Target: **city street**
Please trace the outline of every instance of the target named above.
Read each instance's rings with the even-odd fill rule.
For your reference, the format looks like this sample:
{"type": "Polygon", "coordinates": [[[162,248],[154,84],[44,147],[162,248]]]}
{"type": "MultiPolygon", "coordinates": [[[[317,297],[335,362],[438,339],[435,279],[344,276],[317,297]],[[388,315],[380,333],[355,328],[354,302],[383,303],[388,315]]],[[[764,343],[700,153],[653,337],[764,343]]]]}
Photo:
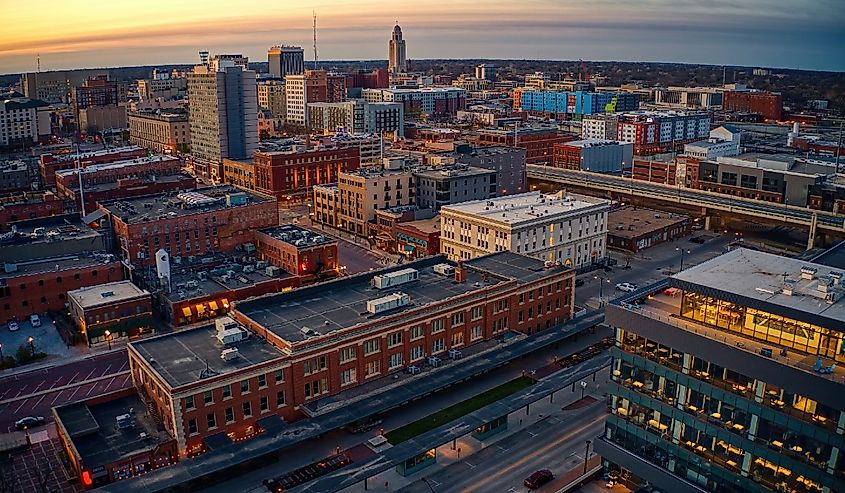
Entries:
{"type": "Polygon", "coordinates": [[[51,408],[62,404],[127,388],[132,384],[128,369],[128,362],[125,350],[119,350],[50,367],[0,378],[0,430],[6,431],[21,417],[34,415],[44,417],[51,421],[51,408]]]}

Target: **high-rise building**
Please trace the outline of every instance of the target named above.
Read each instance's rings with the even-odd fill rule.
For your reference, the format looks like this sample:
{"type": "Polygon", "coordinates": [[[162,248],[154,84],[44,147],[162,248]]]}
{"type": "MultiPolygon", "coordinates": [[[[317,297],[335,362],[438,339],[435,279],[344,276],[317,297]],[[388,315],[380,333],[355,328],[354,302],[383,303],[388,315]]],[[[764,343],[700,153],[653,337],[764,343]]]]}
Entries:
{"type": "Polygon", "coordinates": [[[256,73],[245,69],[234,61],[215,57],[209,65],[198,65],[188,77],[189,114],[192,158],[187,163],[195,174],[217,181],[222,180],[222,163],[224,158],[241,159],[250,158],[258,146],[256,73]]]}
{"type": "Polygon", "coordinates": [[[333,132],[342,127],[351,133],[370,133],[381,134],[389,132],[399,137],[404,136],[404,106],[399,103],[370,103],[360,99],[356,99],[338,103],[308,103],[309,122],[313,130],[333,132]]]}
{"type": "Polygon", "coordinates": [[[20,83],[24,95],[29,98],[43,100],[49,103],[69,103],[72,97],[73,87],[82,85],[85,80],[93,77],[108,76],[108,70],[89,70],[73,70],[27,73],[22,74],[20,83]]]}
{"type": "Polygon", "coordinates": [[[288,75],[294,75],[301,74],[305,71],[304,58],[304,51],[302,47],[281,45],[271,47],[268,51],[268,61],[269,71],[272,76],[278,78],[283,78],[288,75]]]}
{"type": "Polygon", "coordinates": [[[47,102],[35,99],[31,99],[23,96],[19,93],[0,94],[0,147],[20,145],[30,145],[36,143],[41,139],[46,139],[51,133],[51,122],[47,102]]]}
{"type": "Polygon", "coordinates": [[[616,328],[610,388],[611,398],[605,432],[593,444],[609,468],[631,472],[631,482],[645,481],[662,491],[746,493],[845,491],[842,456],[845,391],[842,376],[845,305],[841,271],[819,264],[740,248],[681,272],[665,280],[608,304],[605,323],[616,328]]]}
{"type": "Polygon", "coordinates": [[[406,61],[406,44],[402,37],[402,31],[398,23],[394,28],[389,44],[389,71],[394,74],[405,73],[407,68],[406,61]]]}
{"type": "Polygon", "coordinates": [[[286,111],[288,123],[305,126],[308,121],[307,103],[324,102],[340,102],[346,100],[346,77],[321,70],[307,70],[302,74],[285,76],[286,111]]]}
{"type": "Polygon", "coordinates": [[[475,78],[480,79],[486,80],[492,82],[496,82],[496,71],[497,67],[493,65],[489,64],[481,64],[476,66],[475,71],[475,78]]]}

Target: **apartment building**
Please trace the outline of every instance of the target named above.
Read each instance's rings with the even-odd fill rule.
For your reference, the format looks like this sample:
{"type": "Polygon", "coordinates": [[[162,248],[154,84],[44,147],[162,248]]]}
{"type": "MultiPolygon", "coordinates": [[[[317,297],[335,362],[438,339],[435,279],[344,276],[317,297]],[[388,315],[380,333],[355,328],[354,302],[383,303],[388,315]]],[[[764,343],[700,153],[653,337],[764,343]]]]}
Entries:
{"type": "Polygon", "coordinates": [[[129,137],[130,143],[162,154],[184,154],[190,152],[190,144],[191,140],[189,118],[186,112],[158,111],[132,112],[128,114],[129,137]]]}
{"type": "Polygon", "coordinates": [[[337,203],[338,209],[336,226],[342,229],[359,236],[367,236],[369,231],[368,224],[374,217],[375,210],[416,203],[416,183],[412,170],[401,165],[393,164],[382,170],[371,168],[362,168],[353,172],[339,172],[337,183],[338,197],[337,203]]]}

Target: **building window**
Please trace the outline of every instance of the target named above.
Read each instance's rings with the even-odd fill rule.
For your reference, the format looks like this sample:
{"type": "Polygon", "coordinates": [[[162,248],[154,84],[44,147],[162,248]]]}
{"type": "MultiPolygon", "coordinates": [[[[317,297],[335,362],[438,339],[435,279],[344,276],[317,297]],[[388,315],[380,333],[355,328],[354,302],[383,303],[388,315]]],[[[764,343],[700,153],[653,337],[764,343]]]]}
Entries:
{"type": "Polygon", "coordinates": [[[388,335],[388,348],[394,347],[402,344],[402,332],[395,332],[388,335]]]}
{"type": "Polygon", "coordinates": [[[471,320],[477,320],[481,318],[483,314],[483,307],[479,306],[471,308],[471,320]]]}
{"type": "Polygon", "coordinates": [[[367,363],[366,368],[366,377],[369,377],[380,374],[380,360],[375,360],[367,363]]]}
{"type": "Polygon", "coordinates": [[[349,347],[343,348],[339,351],[339,359],[341,364],[344,363],[355,360],[356,358],[356,349],[353,345],[349,347]]]}
{"type": "Polygon", "coordinates": [[[389,369],[394,369],[400,367],[403,363],[403,353],[395,353],[390,355],[389,360],[389,369]]]}
{"type": "Polygon", "coordinates": [[[258,385],[259,389],[266,388],[267,386],[267,379],[265,374],[259,374],[258,377],[258,385]]]}
{"type": "Polygon", "coordinates": [[[372,339],[364,342],[364,355],[366,356],[378,352],[380,349],[380,339],[372,339]]]}
{"type": "Polygon", "coordinates": [[[222,393],[223,399],[227,399],[231,398],[232,394],[231,389],[231,385],[226,385],[222,387],[222,393]]]}
{"type": "Polygon", "coordinates": [[[422,345],[411,347],[410,357],[410,361],[413,362],[422,359],[424,356],[424,348],[425,347],[422,345]]]}
{"type": "Polygon", "coordinates": [[[265,412],[269,410],[269,404],[268,397],[266,396],[261,396],[260,399],[260,412],[265,412]]]}
{"type": "Polygon", "coordinates": [[[423,337],[424,337],[424,330],[423,326],[419,325],[415,326],[410,329],[410,339],[411,341],[419,339],[423,337]]]}
{"type": "Polygon", "coordinates": [[[441,319],[434,320],[431,322],[432,332],[432,333],[436,333],[441,331],[445,329],[445,320],[441,318],[441,319]]]}
{"type": "Polygon", "coordinates": [[[282,390],[277,392],[277,397],[276,402],[277,400],[277,407],[281,407],[285,405],[286,401],[285,400],[285,392],[282,390]]]}
{"type": "Polygon", "coordinates": [[[250,384],[249,380],[244,380],[240,382],[240,390],[241,394],[249,393],[250,389],[250,384]]]}
{"type": "Polygon", "coordinates": [[[436,354],[440,352],[444,351],[445,347],[444,338],[440,338],[433,341],[431,347],[431,354],[436,354]]]}
{"type": "Polygon", "coordinates": [[[457,332],[452,335],[452,347],[454,347],[459,346],[464,344],[464,333],[462,332],[457,332]]]}
{"type": "Polygon", "coordinates": [[[213,404],[214,401],[213,396],[213,392],[210,390],[204,392],[203,396],[204,404],[205,405],[213,404]]]}
{"type": "Polygon", "coordinates": [[[230,423],[234,422],[234,412],[232,407],[227,407],[225,410],[225,419],[227,424],[230,423]]]}
{"type": "Polygon", "coordinates": [[[357,378],[356,372],[357,372],[355,368],[351,368],[341,372],[341,386],[348,385],[356,382],[357,378]]]}
{"type": "Polygon", "coordinates": [[[456,313],[452,314],[451,321],[451,325],[454,326],[460,325],[464,323],[464,313],[462,312],[458,312],[460,313],[456,313]]]}
{"type": "Polygon", "coordinates": [[[251,403],[248,401],[243,403],[243,412],[244,418],[246,418],[251,417],[252,413],[251,407],[251,403]]]}
{"type": "Polygon", "coordinates": [[[211,430],[216,428],[216,416],[214,413],[211,413],[207,414],[207,420],[208,430],[211,430]]]}
{"type": "Polygon", "coordinates": [[[471,336],[471,340],[474,341],[482,338],[483,336],[483,328],[481,325],[477,325],[472,328],[471,336]]]}
{"type": "Polygon", "coordinates": [[[188,410],[196,409],[195,408],[194,396],[190,395],[192,396],[187,396],[184,401],[185,403],[185,408],[188,410]]]}
{"type": "Polygon", "coordinates": [[[197,422],[195,418],[191,418],[188,422],[188,429],[189,435],[195,435],[198,433],[198,429],[197,422]]]}

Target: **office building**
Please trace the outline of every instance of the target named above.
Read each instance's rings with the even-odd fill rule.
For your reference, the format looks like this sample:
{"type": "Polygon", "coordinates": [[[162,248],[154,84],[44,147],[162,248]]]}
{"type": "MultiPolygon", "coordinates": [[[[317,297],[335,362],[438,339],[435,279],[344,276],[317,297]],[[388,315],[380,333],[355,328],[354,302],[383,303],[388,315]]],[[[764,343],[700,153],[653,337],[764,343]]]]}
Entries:
{"type": "Polygon", "coordinates": [[[273,77],[283,79],[288,75],[294,75],[301,74],[305,71],[304,56],[304,51],[302,47],[281,45],[272,47],[267,51],[269,72],[273,77]]]}
{"type": "Polygon", "coordinates": [[[402,30],[398,24],[394,27],[389,44],[389,59],[388,70],[393,74],[405,73],[407,70],[406,57],[406,44],[402,36],[402,30]]]}
{"type": "Polygon", "coordinates": [[[310,128],[315,131],[333,132],[343,128],[346,132],[359,134],[363,133],[382,134],[388,133],[397,138],[404,136],[404,106],[399,103],[370,103],[360,99],[356,99],[339,103],[308,103],[310,128]]]}
{"type": "Polygon", "coordinates": [[[77,120],[80,128],[83,133],[89,134],[110,133],[116,131],[121,132],[128,128],[127,107],[121,103],[120,105],[100,106],[91,106],[79,110],[77,120]]]}
{"type": "Polygon", "coordinates": [[[171,154],[184,154],[190,152],[190,141],[191,143],[189,116],[186,112],[159,110],[157,111],[133,112],[128,113],[129,139],[130,143],[158,153],[171,154]]]}
{"type": "Polygon", "coordinates": [[[692,227],[692,222],[688,216],[638,207],[628,206],[615,209],[608,213],[608,235],[607,244],[608,248],[634,254],[651,247],[669,241],[673,241],[690,234],[692,227]]]}
{"type": "Polygon", "coordinates": [[[665,111],[638,111],[619,115],[616,126],[617,130],[616,140],[634,144],[634,155],[646,155],[682,149],[682,145],[709,137],[711,119],[709,113],[697,112],[665,111]]]}
{"type": "Polygon", "coordinates": [[[286,117],[286,107],[285,84],[284,80],[277,80],[271,79],[269,80],[259,80],[257,89],[258,106],[265,109],[269,110],[273,118],[283,123],[286,117]]]}
{"type": "Polygon", "coordinates": [[[0,262],[12,264],[23,263],[33,259],[79,255],[88,252],[109,251],[111,246],[111,238],[108,232],[108,225],[100,221],[93,225],[96,229],[83,222],[79,214],[71,213],[63,214],[61,210],[56,215],[32,219],[21,218],[14,224],[15,229],[0,236],[0,262]]]}
{"type": "Polygon", "coordinates": [[[684,145],[684,156],[701,160],[714,160],[719,157],[726,156],[735,156],[741,154],[741,148],[742,132],[737,128],[730,124],[716,128],[710,131],[708,140],[694,142],[684,145]]]}
{"type": "Polygon", "coordinates": [[[579,117],[583,115],[629,111],[638,110],[641,95],[634,93],[618,93],[588,92],[579,90],[577,91],[522,91],[520,95],[520,110],[532,113],[556,116],[579,117]]]}
{"type": "Polygon", "coordinates": [[[389,87],[389,70],[382,68],[369,71],[357,70],[347,73],[346,78],[346,82],[347,90],[350,91],[350,97],[361,97],[360,94],[352,96],[351,91],[357,89],[366,89],[385,88],[389,87]]]}
{"type": "Polygon", "coordinates": [[[438,211],[444,206],[468,201],[483,200],[497,196],[497,171],[459,164],[457,165],[439,166],[415,172],[417,205],[421,208],[428,208],[438,211]]]}
{"type": "Polygon", "coordinates": [[[94,164],[100,164],[126,160],[148,156],[148,151],[142,147],[131,145],[81,153],[72,152],[68,153],[42,154],[39,158],[39,166],[42,182],[46,188],[56,184],[55,173],[60,170],[78,167],[77,160],[82,167],[94,164]]]}
{"type": "Polygon", "coordinates": [[[302,74],[285,76],[286,109],[287,121],[291,124],[303,126],[309,125],[307,108],[310,103],[326,102],[331,103],[346,101],[346,77],[338,74],[328,73],[323,70],[307,70],[302,74]]]}
{"type": "Polygon", "coordinates": [[[217,54],[211,56],[207,65],[210,67],[211,71],[217,72],[228,66],[234,65],[239,67],[245,71],[249,70],[249,58],[241,54],[217,54]]]}
{"type": "Polygon", "coordinates": [[[484,146],[499,146],[518,147],[526,150],[525,160],[527,164],[549,164],[553,162],[555,144],[563,143],[575,139],[572,135],[561,131],[554,127],[537,127],[517,126],[512,129],[484,129],[477,132],[478,143],[484,146]]]}
{"type": "Polygon", "coordinates": [[[188,161],[188,166],[196,175],[218,182],[222,180],[222,164],[224,159],[249,159],[258,146],[256,74],[229,59],[217,59],[216,63],[196,66],[188,76],[189,117],[191,142],[191,157],[188,161]]]}
{"type": "Polygon", "coordinates": [[[37,163],[32,161],[14,160],[10,160],[0,162],[0,193],[4,194],[10,192],[18,192],[35,190],[40,189],[37,163]]]}
{"type": "Polygon", "coordinates": [[[654,103],[658,105],[682,109],[714,109],[722,106],[724,90],[723,88],[709,87],[686,87],[670,86],[665,88],[656,88],[653,90],[654,96],[654,103]]]}
{"type": "Polygon", "coordinates": [[[819,264],[740,248],[688,269],[607,306],[606,322],[617,330],[610,387],[611,403],[605,431],[593,444],[611,469],[629,471],[634,482],[645,481],[663,491],[758,493],[777,491],[825,492],[844,491],[841,423],[845,420],[843,382],[845,307],[841,272],[819,264]]]}
{"type": "Polygon", "coordinates": [[[0,148],[8,147],[21,149],[37,143],[50,137],[51,133],[51,119],[47,103],[41,100],[29,98],[15,92],[0,93],[0,148]]]}
{"type": "Polygon", "coordinates": [[[497,77],[497,67],[491,64],[480,64],[475,67],[475,77],[478,79],[483,79],[491,82],[495,82],[497,77]]]}
{"type": "Polygon", "coordinates": [[[43,100],[49,103],[70,103],[72,100],[73,88],[82,85],[86,80],[103,76],[108,77],[108,70],[94,69],[71,70],[27,73],[21,74],[21,87],[25,96],[31,99],[43,100]]]}
{"type": "Polygon", "coordinates": [[[159,99],[164,100],[183,99],[187,94],[187,77],[173,77],[165,73],[163,77],[154,77],[151,79],[141,79],[137,81],[138,87],[138,95],[142,101],[147,101],[159,99]]]}
{"type": "Polygon", "coordinates": [[[313,186],[337,182],[341,173],[358,169],[360,165],[359,147],[318,147],[309,149],[296,145],[284,150],[256,152],[253,158],[254,185],[252,189],[261,193],[272,196],[281,201],[301,200],[310,196],[313,186]]]}
{"type": "Polygon", "coordinates": [[[605,259],[609,201],[593,197],[570,194],[562,191],[553,195],[531,192],[445,206],[441,209],[441,252],[456,260],[472,259],[493,252],[506,251],[533,256],[541,260],[577,268],[605,259]]]}
{"type": "Polygon", "coordinates": [[[114,342],[138,337],[144,333],[152,332],[154,328],[151,297],[149,292],[139,288],[127,280],[100,284],[76,289],[67,293],[71,318],[78,329],[79,333],[89,344],[104,343],[110,344],[114,342]]]}
{"type": "Polygon", "coordinates": [[[417,118],[422,115],[437,116],[455,116],[459,110],[464,110],[466,103],[466,90],[454,87],[425,87],[421,88],[406,88],[366,89],[362,90],[362,95],[365,100],[372,103],[389,102],[404,104],[404,113],[406,117],[412,116],[417,118]]]}
{"type": "Polygon", "coordinates": [[[261,259],[296,277],[317,279],[336,276],[338,272],[338,241],[314,231],[294,225],[288,224],[259,230],[256,235],[256,251],[261,259]]]}
{"type": "Polygon", "coordinates": [[[544,265],[541,261],[506,252],[457,264],[449,264],[442,255],[371,274],[355,276],[237,303],[229,318],[218,319],[216,325],[192,328],[129,344],[129,365],[134,384],[177,443],[180,456],[192,456],[207,450],[212,434],[224,442],[247,439],[267,430],[280,430],[284,423],[321,412],[326,397],[334,396],[339,405],[345,401],[344,392],[368,383],[377,386],[393,382],[392,375],[424,362],[429,356],[446,357],[450,350],[471,354],[482,343],[511,332],[531,336],[572,318],[574,270],[544,265]],[[401,278],[409,280],[396,289],[375,294],[371,283],[401,278]],[[541,311],[529,311],[518,303],[526,297],[536,299],[541,311]],[[405,309],[386,311],[385,301],[405,309]],[[435,264],[447,264],[434,270],[435,264]]]}
{"type": "Polygon", "coordinates": [[[27,192],[7,194],[0,198],[0,231],[4,232],[10,229],[13,223],[17,221],[47,217],[58,215],[63,213],[65,205],[54,193],[49,191],[41,192],[31,192],[27,192]]]}
{"type": "Polygon", "coordinates": [[[109,80],[109,76],[99,76],[84,80],[82,85],[73,88],[73,98],[72,102],[75,114],[79,114],[80,110],[92,107],[109,106],[115,106],[127,100],[125,84],[114,80],[109,80]]]}
{"type": "Polygon", "coordinates": [[[496,171],[497,196],[521,193],[527,191],[526,150],[522,148],[490,145],[483,146],[458,146],[455,158],[457,162],[491,170],[496,171]]]}
{"type": "Polygon", "coordinates": [[[751,90],[743,87],[739,87],[734,90],[729,90],[724,93],[723,111],[731,111],[751,113],[755,113],[761,115],[764,119],[778,121],[782,119],[783,115],[783,98],[781,94],[767,91],[755,90],[751,90]]]}
{"type": "Polygon", "coordinates": [[[621,142],[614,140],[586,139],[558,144],[554,146],[553,166],[565,169],[615,174],[621,174],[623,170],[627,170],[632,167],[633,157],[633,144],[621,142]]]}

